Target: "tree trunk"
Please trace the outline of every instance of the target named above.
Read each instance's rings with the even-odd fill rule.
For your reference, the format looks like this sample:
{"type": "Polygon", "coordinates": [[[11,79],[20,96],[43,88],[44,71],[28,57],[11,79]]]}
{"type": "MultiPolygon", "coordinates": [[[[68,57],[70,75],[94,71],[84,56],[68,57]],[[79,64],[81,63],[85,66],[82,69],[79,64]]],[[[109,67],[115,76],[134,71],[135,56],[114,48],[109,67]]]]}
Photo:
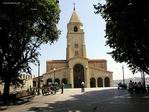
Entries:
{"type": "Polygon", "coordinates": [[[9,92],[10,84],[10,80],[6,79],[8,80],[4,80],[4,87],[3,100],[5,105],[9,104],[8,103],[9,97],[9,92]]]}

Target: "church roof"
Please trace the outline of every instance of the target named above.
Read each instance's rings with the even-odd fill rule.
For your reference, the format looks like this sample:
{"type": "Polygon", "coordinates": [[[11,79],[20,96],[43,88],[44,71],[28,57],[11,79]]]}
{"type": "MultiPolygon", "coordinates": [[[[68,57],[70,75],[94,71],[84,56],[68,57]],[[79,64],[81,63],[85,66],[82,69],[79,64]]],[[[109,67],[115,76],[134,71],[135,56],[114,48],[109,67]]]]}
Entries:
{"type": "Polygon", "coordinates": [[[76,22],[82,23],[81,22],[75,10],[76,9],[74,9],[71,17],[69,23],[76,22]]]}
{"type": "Polygon", "coordinates": [[[102,59],[89,59],[89,62],[97,62],[106,61],[108,60],[102,59]]]}
{"type": "Polygon", "coordinates": [[[68,61],[65,60],[50,60],[46,62],[51,63],[53,62],[54,64],[55,62],[59,63],[63,62],[61,63],[66,62],[68,61]]]}

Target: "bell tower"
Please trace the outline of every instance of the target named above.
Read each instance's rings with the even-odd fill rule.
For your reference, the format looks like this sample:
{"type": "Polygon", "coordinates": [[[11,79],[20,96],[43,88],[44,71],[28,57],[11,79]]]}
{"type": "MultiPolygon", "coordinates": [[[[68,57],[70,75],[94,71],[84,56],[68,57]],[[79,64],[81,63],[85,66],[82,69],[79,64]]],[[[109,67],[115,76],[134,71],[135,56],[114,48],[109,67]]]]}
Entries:
{"type": "Polygon", "coordinates": [[[66,56],[67,56],[66,59],[68,60],[72,58],[77,57],[86,58],[86,48],[84,38],[84,34],[83,25],[80,20],[76,12],[75,7],[74,7],[72,15],[68,24],[67,25],[67,41],[66,56]]]}

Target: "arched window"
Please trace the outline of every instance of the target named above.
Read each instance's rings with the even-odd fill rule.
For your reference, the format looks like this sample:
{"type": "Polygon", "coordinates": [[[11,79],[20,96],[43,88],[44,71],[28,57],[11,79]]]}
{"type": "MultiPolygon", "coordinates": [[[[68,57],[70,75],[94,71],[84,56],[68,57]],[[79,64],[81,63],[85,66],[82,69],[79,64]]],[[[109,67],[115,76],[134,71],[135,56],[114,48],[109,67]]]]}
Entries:
{"type": "Polygon", "coordinates": [[[91,78],[90,81],[90,87],[96,87],[96,82],[95,78],[91,78]]]}
{"type": "Polygon", "coordinates": [[[36,81],[33,81],[33,87],[36,87],[36,81]]]}
{"type": "Polygon", "coordinates": [[[74,46],[74,48],[78,48],[78,43],[75,43],[74,46]]]}
{"type": "Polygon", "coordinates": [[[79,54],[79,52],[77,51],[75,51],[75,56],[78,56],[79,54]]]}
{"type": "Polygon", "coordinates": [[[103,80],[100,76],[97,80],[97,83],[98,87],[103,87],[103,80]]]}
{"type": "Polygon", "coordinates": [[[78,32],[78,29],[76,25],[74,28],[74,32],[78,32]]]}
{"type": "Polygon", "coordinates": [[[67,84],[67,79],[65,77],[63,80],[62,78],[62,83],[67,84]]]}
{"type": "Polygon", "coordinates": [[[60,84],[60,81],[57,77],[57,80],[56,78],[54,82],[58,84],[60,84]]]}
{"type": "Polygon", "coordinates": [[[105,86],[106,87],[110,87],[110,80],[107,76],[104,80],[105,86]]]}
{"type": "Polygon", "coordinates": [[[50,78],[48,79],[47,80],[47,84],[48,86],[51,82],[52,84],[52,79],[50,78]]]}

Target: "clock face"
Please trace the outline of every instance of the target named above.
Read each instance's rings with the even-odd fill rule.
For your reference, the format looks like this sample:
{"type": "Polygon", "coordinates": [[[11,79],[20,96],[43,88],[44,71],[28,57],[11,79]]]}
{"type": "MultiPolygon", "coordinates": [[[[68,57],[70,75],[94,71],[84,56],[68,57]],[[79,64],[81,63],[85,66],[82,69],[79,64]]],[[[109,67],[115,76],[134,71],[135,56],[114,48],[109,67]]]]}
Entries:
{"type": "Polygon", "coordinates": [[[80,26],[80,29],[83,29],[83,26],[80,26]]]}

